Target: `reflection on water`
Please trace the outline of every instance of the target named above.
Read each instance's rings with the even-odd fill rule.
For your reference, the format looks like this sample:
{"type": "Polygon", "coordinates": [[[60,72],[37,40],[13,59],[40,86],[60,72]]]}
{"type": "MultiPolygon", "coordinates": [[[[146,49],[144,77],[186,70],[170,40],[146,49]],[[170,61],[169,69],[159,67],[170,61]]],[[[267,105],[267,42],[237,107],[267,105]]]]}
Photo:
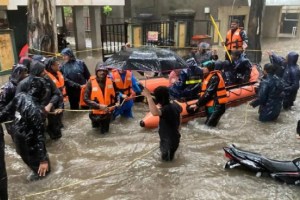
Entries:
{"type": "Polygon", "coordinates": [[[283,111],[277,121],[272,123],[262,123],[258,121],[257,109],[252,108],[246,104],[233,108],[229,108],[221,119],[218,128],[209,128],[203,125],[206,119],[196,119],[182,126],[182,139],[174,161],[170,163],[162,162],[160,158],[160,153],[158,148],[159,138],[156,130],[149,130],[139,127],[139,121],[144,115],[148,109],[147,105],[140,103],[136,104],[134,108],[135,119],[118,119],[112,122],[110,133],[101,136],[99,129],[92,129],[87,113],[66,112],[64,116],[64,124],[63,137],[58,141],[51,141],[47,138],[47,144],[52,166],[52,172],[50,176],[43,180],[31,183],[26,182],[26,177],[29,171],[15,152],[11,139],[6,134],[6,161],[9,178],[9,191],[10,199],[58,199],[69,200],[89,199],[93,200],[104,199],[298,199],[300,195],[299,187],[279,183],[267,177],[257,178],[254,173],[238,170],[224,170],[223,167],[226,161],[224,157],[222,147],[232,143],[243,149],[261,153],[273,159],[290,160],[296,157],[300,157],[299,142],[296,138],[296,123],[300,116],[299,96],[293,111],[283,111]]]}

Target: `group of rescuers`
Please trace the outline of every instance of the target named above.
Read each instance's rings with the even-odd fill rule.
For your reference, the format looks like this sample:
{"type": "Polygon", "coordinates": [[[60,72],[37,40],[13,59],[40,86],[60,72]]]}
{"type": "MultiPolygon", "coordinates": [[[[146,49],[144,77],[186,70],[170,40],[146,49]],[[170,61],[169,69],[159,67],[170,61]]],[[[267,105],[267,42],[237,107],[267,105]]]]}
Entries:
{"type": "MultiPolygon", "coordinates": [[[[134,96],[142,94],[148,101],[150,112],[154,115],[160,116],[159,126],[160,148],[162,155],[162,159],[167,161],[172,160],[180,140],[179,126],[181,121],[180,114],[182,110],[179,104],[171,100],[185,101],[198,98],[197,103],[188,109],[195,111],[204,105],[207,113],[206,125],[215,127],[225,111],[225,105],[228,101],[225,87],[229,85],[246,83],[251,82],[250,77],[252,66],[244,51],[247,46],[247,38],[245,32],[238,28],[238,21],[232,21],[230,30],[228,31],[225,44],[231,56],[231,62],[228,55],[224,61],[219,61],[215,51],[209,51],[209,44],[201,42],[197,51],[192,51],[187,61],[188,68],[170,72],[170,87],[159,86],[153,91],[154,98],[149,90],[141,86],[131,71],[114,69],[110,71],[100,63],[96,64],[95,75],[91,76],[85,63],[75,57],[71,49],[66,48],[61,51],[64,62],[60,68],[57,58],[46,58],[38,55],[22,58],[18,64],[14,65],[9,81],[1,87],[0,100],[0,122],[13,121],[5,124],[7,130],[15,144],[17,152],[33,172],[27,178],[31,180],[37,180],[49,174],[50,170],[50,163],[45,144],[45,128],[51,139],[56,140],[62,136],[61,131],[63,127],[62,118],[64,107],[64,101],[69,100],[71,110],[76,110],[83,106],[87,106],[92,110],[89,115],[94,128],[100,127],[100,132],[105,133],[109,131],[110,121],[120,115],[129,118],[133,117],[132,110],[134,96]]],[[[258,88],[257,98],[250,103],[253,107],[260,106],[259,113],[259,120],[264,121],[276,120],[283,104],[283,109],[289,109],[293,105],[299,85],[298,53],[290,52],[286,58],[280,57],[269,51],[271,63],[264,65],[264,76],[258,88]]],[[[0,170],[0,199],[7,199],[7,178],[4,159],[4,139],[2,127],[0,125],[0,170]]]]}

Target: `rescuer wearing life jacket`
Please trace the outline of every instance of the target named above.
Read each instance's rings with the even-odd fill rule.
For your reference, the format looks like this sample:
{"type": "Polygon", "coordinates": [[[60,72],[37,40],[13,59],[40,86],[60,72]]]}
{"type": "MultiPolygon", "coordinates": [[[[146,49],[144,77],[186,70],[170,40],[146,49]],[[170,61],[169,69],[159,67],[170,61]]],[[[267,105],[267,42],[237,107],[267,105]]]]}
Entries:
{"type": "Polygon", "coordinates": [[[116,86],[118,90],[122,95],[119,95],[120,99],[118,100],[121,102],[121,106],[115,109],[113,113],[113,119],[114,119],[120,115],[123,117],[128,118],[133,118],[132,110],[133,104],[133,97],[141,93],[141,90],[138,81],[130,70],[126,70],[114,69],[111,71],[111,75],[116,86]]]}
{"type": "Polygon", "coordinates": [[[91,76],[86,86],[84,94],[84,102],[93,110],[89,115],[92,123],[92,127],[95,128],[101,127],[100,128],[101,133],[103,134],[109,131],[109,127],[111,119],[111,114],[115,107],[115,103],[117,102],[116,91],[116,87],[111,78],[108,74],[108,69],[104,67],[101,63],[98,63],[95,69],[96,76],[91,76]]]}
{"type": "Polygon", "coordinates": [[[205,106],[206,111],[207,115],[207,119],[205,123],[206,125],[215,127],[218,123],[221,117],[225,112],[225,105],[228,101],[228,98],[226,93],[225,84],[221,72],[217,70],[214,70],[215,62],[209,61],[205,63],[204,62],[203,67],[204,79],[202,83],[202,87],[200,97],[196,105],[191,105],[190,110],[191,108],[195,110],[199,109],[201,106],[205,106]]]}
{"type": "MultiPolygon", "coordinates": [[[[229,54],[231,54],[231,51],[234,50],[245,50],[248,46],[248,38],[245,31],[239,27],[239,20],[237,19],[232,19],[230,26],[230,30],[227,32],[226,39],[225,43],[222,43],[222,45],[225,45],[227,49],[229,54]]],[[[230,60],[228,57],[227,52],[225,55],[225,60],[230,60]]]]}
{"type": "Polygon", "coordinates": [[[198,97],[199,92],[200,92],[203,75],[202,69],[198,66],[196,61],[194,58],[190,58],[185,62],[188,64],[188,68],[186,69],[181,70],[178,81],[175,82],[170,88],[170,94],[172,98],[177,99],[183,99],[187,100],[199,98],[198,97]]]}

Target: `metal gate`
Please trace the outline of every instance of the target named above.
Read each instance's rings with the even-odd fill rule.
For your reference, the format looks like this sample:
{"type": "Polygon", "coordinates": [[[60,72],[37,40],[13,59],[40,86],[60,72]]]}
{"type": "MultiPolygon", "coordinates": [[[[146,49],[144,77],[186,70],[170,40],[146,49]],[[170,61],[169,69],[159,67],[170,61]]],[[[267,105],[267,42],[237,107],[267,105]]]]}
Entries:
{"type": "Polygon", "coordinates": [[[174,46],[175,42],[174,37],[174,22],[172,21],[160,21],[158,22],[146,22],[142,23],[142,37],[143,39],[142,44],[145,45],[167,46],[174,46]],[[148,34],[150,33],[148,32],[157,32],[158,35],[157,40],[149,40],[148,34]]]}
{"type": "Polygon", "coordinates": [[[103,61],[105,61],[113,54],[121,50],[122,46],[124,46],[128,41],[128,34],[127,32],[128,26],[127,22],[122,24],[115,24],[101,25],[101,30],[102,50],[102,55],[103,61]]]}

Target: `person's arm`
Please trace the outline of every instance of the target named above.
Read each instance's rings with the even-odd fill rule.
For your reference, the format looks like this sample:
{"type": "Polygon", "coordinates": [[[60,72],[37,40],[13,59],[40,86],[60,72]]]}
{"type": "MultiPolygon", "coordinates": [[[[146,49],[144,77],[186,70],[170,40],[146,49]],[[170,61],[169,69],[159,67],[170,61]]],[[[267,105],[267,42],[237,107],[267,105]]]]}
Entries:
{"type": "Polygon", "coordinates": [[[158,109],[153,100],[150,92],[147,88],[144,88],[143,92],[142,90],[142,95],[144,95],[147,99],[147,100],[151,114],[154,116],[161,116],[162,113],[161,113],[160,109],[158,109]]]}
{"type": "Polygon", "coordinates": [[[296,68],[291,68],[289,75],[290,76],[291,84],[283,89],[285,90],[283,91],[297,91],[299,87],[299,74],[298,70],[294,69],[296,68]]]}
{"type": "Polygon", "coordinates": [[[51,95],[51,98],[49,102],[45,107],[45,110],[48,112],[50,112],[53,106],[54,105],[58,105],[59,103],[59,102],[63,101],[63,96],[59,89],[57,88],[55,84],[50,78],[46,76],[45,78],[45,82],[46,81],[49,83],[51,95]]]}
{"type": "Polygon", "coordinates": [[[68,78],[68,74],[66,69],[65,68],[69,66],[64,66],[60,69],[62,70],[60,70],[64,77],[65,85],[66,86],[68,87],[79,88],[81,87],[81,85],[75,82],[68,78]]]}
{"type": "Polygon", "coordinates": [[[92,90],[91,81],[88,81],[88,82],[85,89],[84,95],[84,99],[83,99],[84,101],[90,108],[99,109],[100,107],[99,103],[95,102],[95,101],[90,99],[91,94],[92,90]]]}
{"type": "Polygon", "coordinates": [[[281,56],[279,56],[274,53],[270,51],[266,52],[268,53],[269,57],[271,63],[276,64],[280,66],[283,66],[285,64],[286,60],[286,59],[281,56]]]}
{"type": "Polygon", "coordinates": [[[17,102],[18,98],[16,97],[14,97],[13,100],[12,99],[8,105],[6,105],[2,110],[1,108],[0,115],[0,123],[4,122],[9,119],[8,118],[8,117],[15,113],[16,109],[17,102]]]}
{"type": "Polygon", "coordinates": [[[248,37],[245,31],[243,29],[240,33],[240,35],[242,39],[242,41],[246,43],[248,46],[248,37]]]}
{"type": "Polygon", "coordinates": [[[135,93],[141,93],[141,90],[139,86],[139,83],[133,74],[132,75],[132,80],[131,78],[132,82],[132,88],[135,93]]]}
{"type": "Polygon", "coordinates": [[[29,111],[29,113],[28,113],[30,117],[27,119],[30,126],[34,135],[33,137],[35,138],[34,141],[36,141],[36,145],[38,153],[38,156],[40,163],[38,171],[39,176],[45,176],[49,168],[48,157],[45,142],[45,136],[44,134],[45,130],[44,117],[39,109],[36,108],[36,109],[29,111]]]}
{"type": "Polygon", "coordinates": [[[218,87],[219,81],[220,81],[218,76],[216,75],[214,75],[210,80],[208,84],[208,87],[204,94],[204,95],[201,96],[196,104],[199,107],[206,105],[206,103],[208,103],[216,94],[218,87]]]}
{"type": "Polygon", "coordinates": [[[90,76],[91,76],[89,71],[85,63],[83,62],[82,61],[83,71],[83,75],[87,82],[89,80],[90,76]]]}

